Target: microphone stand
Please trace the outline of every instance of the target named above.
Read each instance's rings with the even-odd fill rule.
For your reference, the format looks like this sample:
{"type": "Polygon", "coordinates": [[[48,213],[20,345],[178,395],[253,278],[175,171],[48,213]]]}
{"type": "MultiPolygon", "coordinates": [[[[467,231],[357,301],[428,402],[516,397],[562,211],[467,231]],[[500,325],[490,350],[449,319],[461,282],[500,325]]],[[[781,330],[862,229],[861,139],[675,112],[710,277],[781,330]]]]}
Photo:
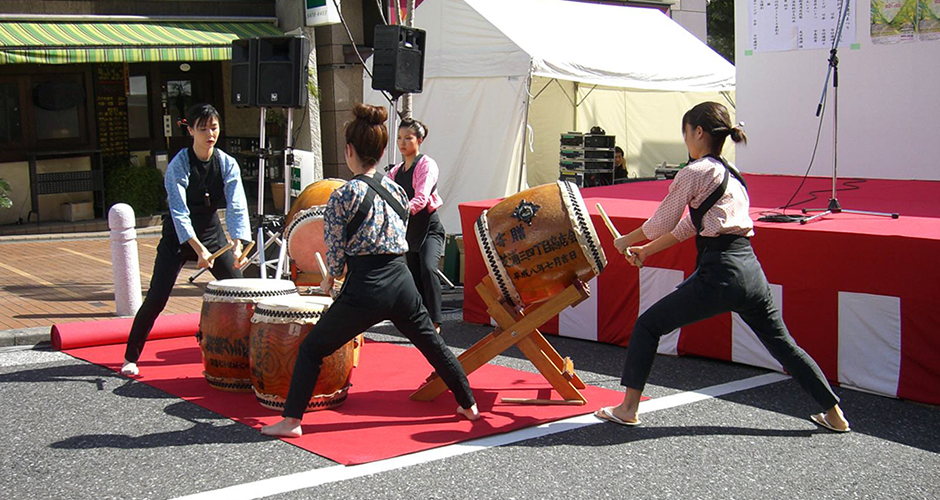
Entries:
{"type": "Polygon", "coordinates": [[[830,76],[832,77],[834,95],[833,100],[833,157],[832,190],[827,208],[803,208],[801,213],[806,214],[814,212],[821,212],[816,215],[800,220],[800,224],[805,224],[835,213],[850,213],[890,217],[894,219],[899,218],[899,214],[845,209],[841,205],[837,198],[838,142],[838,47],[841,40],[843,29],[848,13],[850,0],[842,0],[843,4],[841,17],[830,52],[827,74],[820,101],[817,107],[816,116],[820,116],[826,97],[830,76]]]}

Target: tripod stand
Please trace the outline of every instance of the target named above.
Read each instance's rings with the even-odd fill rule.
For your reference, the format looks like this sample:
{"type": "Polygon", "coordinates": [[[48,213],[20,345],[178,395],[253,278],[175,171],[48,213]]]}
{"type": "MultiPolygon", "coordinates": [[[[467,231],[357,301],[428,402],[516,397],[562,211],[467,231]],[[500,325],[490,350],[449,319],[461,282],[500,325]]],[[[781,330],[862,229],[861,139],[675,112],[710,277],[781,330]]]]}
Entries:
{"type": "Polygon", "coordinates": [[[842,32],[848,12],[849,0],[843,0],[842,12],[836,35],[833,41],[828,62],[829,67],[820,102],[817,107],[816,116],[820,116],[824,106],[830,76],[832,77],[833,87],[833,160],[832,187],[831,197],[826,208],[803,208],[801,213],[806,214],[816,212],[821,212],[816,215],[800,220],[800,224],[806,224],[831,214],[844,212],[849,213],[890,217],[894,219],[899,218],[899,214],[845,209],[841,206],[836,194],[838,162],[838,46],[841,40],[842,32]]]}

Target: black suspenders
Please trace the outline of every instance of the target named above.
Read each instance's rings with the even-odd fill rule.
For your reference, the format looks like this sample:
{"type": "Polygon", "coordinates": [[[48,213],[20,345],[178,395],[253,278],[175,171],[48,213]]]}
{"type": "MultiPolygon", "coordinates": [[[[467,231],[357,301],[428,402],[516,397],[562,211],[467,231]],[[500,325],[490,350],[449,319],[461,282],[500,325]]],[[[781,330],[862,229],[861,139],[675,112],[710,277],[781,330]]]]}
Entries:
{"type": "Polygon", "coordinates": [[[702,203],[698,208],[694,208],[689,204],[690,215],[697,234],[701,233],[703,216],[710,210],[725,193],[729,180],[729,173],[735,177],[747,191],[747,185],[739,171],[728,163],[722,158],[718,156],[709,154],[705,156],[719,160],[725,168],[723,178],[721,183],[702,203]]]}
{"type": "Polygon", "coordinates": [[[407,225],[408,217],[408,213],[398,200],[395,199],[392,195],[381,183],[383,175],[377,172],[373,178],[363,174],[357,175],[353,180],[357,179],[366,183],[369,187],[354,216],[346,226],[346,240],[349,241],[352,237],[358,231],[372,207],[376,193],[382,197],[391,208],[396,212],[403,222],[407,225]]]}

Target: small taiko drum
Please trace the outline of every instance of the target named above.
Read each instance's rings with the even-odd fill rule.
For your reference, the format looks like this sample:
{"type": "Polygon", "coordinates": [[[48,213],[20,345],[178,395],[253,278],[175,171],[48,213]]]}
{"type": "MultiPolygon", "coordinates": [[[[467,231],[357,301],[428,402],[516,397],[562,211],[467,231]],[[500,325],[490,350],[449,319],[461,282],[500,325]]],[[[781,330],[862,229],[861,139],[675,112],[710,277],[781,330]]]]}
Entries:
{"type": "Polygon", "coordinates": [[[571,183],[559,181],[526,190],[511,196],[481,214],[474,226],[475,232],[488,272],[502,297],[509,303],[521,307],[545,301],[558,294],[577,279],[587,281],[601,272],[606,265],[607,261],[578,187],[571,183]]]}
{"type": "Polygon", "coordinates": [[[285,240],[287,241],[287,251],[296,268],[305,273],[320,273],[315,258],[315,253],[319,252],[325,259],[327,249],[324,240],[324,216],[330,196],[335,190],[343,185],[345,181],[338,179],[323,179],[308,186],[296,200],[286,218],[285,240]]]}
{"type": "Polygon", "coordinates": [[[251,391],[249,360],[249,338],[251,327],[251,319],[256,304],[265,299],[288,296],[299,296],[295,285],[291,281],[270,279],[229,279],[209,282],[204,293],[198,335],[204,366],[204,376],[213,388],[230,391],[251,391]]]}
{"type": "MultiPolygon", "coordinates": [[[[333,302],[329,297],[315,296],[298,296],[266,300],[257,305],[251,321],[250,369],[252,386],[259,403],[266,408],[281,411],[284,407],[300,345],[333,302]]],[[[335,408],[345,401],[350,385],[350,378],[354,365],[356,340],[352,340],[323,360],[314,391],[305,411],[314,411],[335,408]]]]}

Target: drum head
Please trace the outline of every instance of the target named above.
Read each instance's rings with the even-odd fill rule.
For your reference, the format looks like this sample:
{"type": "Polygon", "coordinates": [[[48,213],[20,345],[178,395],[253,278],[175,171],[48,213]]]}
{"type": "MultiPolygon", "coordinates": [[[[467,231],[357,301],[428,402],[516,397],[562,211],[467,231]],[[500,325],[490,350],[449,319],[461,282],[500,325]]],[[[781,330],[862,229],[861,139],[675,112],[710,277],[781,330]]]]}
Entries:
{"type": "Polygon", "coordinates": [[[297,294],[297,288],[293,282],[286,280],[251,278],[215,280],[208,284],[203,299],[207,302],[257,302],[261,299],[297,294]]]}
{"type": "Polygon", "coordinates": [[[286,230],[286,237],[288,254],[299,270],[308,273],[320,273],[314,254],[318,251],[325,260],[327,249],[324,237],[324,225],[323,218],[327,207],[323,205],[310,208],[300,212],[286,230]]]}
{"type": "Polygon", "coordinates": [[[319,319],[329,308],[333,301],[331,298],[323,296],[298,296],[272,298],[261,301],[255,307],[254,314],[251,319],[252,323],[288,323],[309,324],[316,323],[319,319]]]}

